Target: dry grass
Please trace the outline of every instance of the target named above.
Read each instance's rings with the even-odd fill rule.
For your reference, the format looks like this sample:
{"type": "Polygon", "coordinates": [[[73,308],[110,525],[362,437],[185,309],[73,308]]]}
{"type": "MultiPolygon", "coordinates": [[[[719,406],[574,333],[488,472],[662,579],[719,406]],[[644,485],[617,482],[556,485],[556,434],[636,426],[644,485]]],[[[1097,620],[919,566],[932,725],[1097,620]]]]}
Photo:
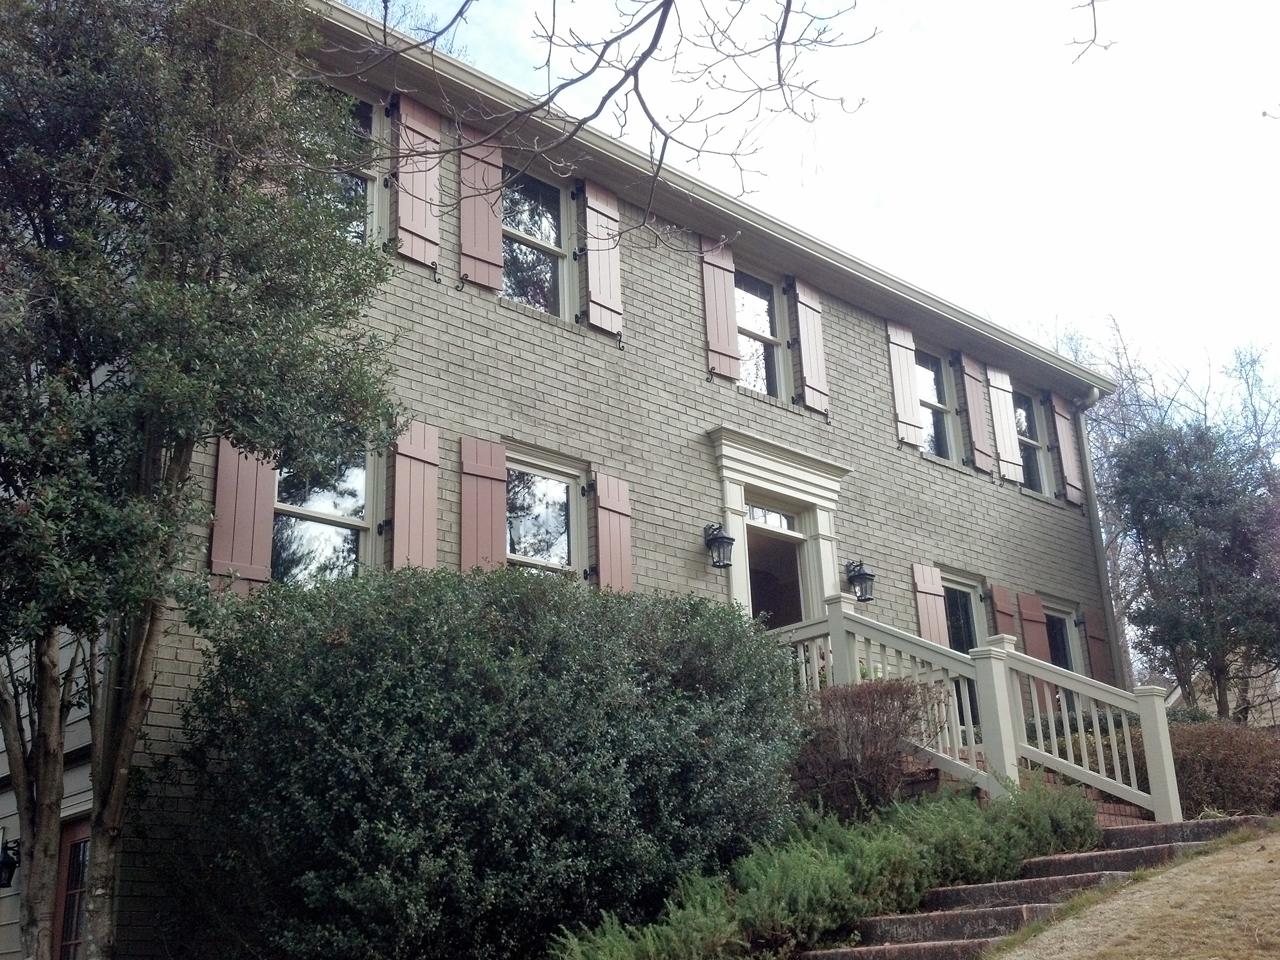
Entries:
{"type": "Polygon", "coordinates": [[[1146,882],[1129,885],[1078,910],[1012,950],[1000,952],[1000,960],[1276,960],[1280,952],[1280,836],[1271,834],[1249,839],[1174,866],[1146,882]]]}

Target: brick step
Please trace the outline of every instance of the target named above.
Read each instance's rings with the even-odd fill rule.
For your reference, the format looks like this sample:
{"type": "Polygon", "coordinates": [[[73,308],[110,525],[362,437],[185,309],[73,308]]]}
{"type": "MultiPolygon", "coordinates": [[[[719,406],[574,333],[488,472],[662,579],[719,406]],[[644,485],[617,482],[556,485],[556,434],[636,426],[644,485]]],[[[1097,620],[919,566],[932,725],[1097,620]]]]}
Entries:
{"type": "Polygon", "coordinates": [[[1267,830],[1274,822],[1270,818],[1259,816],[1239,816],[1214,819],[1194,820],[1165,824],[1151,823],[1134,826],[1119,826],[1103,828],[1103,847],[1108,850],[1125,849],[1146,846],[1211,840],[1247,827],[1267,830]]]}
{"type": "Polygon", "coordinates": [[[1206,846],[1205,842],[1176,842],[1172,843],[1130,848],[1093,851],[1084,853],[1064,854],[1033,858],[1024,862],[1021,875],[1023,879],[1109,871],[1127,871],[1149,868],[1165,864],[1181,855],[1191,853],[1206,846]]]}
{"type": "Polygon", "coordinates": [[[1037,903],[948,910],[920,913],[876,916],[860,921],[857,925],[861,943],[869,945],[933,942],[991,938],[1007,935],[1032,922],[1049,918],[1061,907],[1057,903],[1037,903]]]}
{"type": "Polygon", "coordinates": [[[1086,889],[1119,882],[1127,877],[1128,873],[1121,871],[1096,872],[1043,877],[1028,879],[937,888],[927,891],[922,902],[923,909],[936,911],[940,910],[1022,904],[1059,903],[1086,889]]]}
{"type": "Polygon", "coordinates": [[[960,940],[845,947],[804,952],[798,955],[798,960],[978,960],[986,950],[997,943],[1000,938],[984,938],[971,940],[960,940]]]}

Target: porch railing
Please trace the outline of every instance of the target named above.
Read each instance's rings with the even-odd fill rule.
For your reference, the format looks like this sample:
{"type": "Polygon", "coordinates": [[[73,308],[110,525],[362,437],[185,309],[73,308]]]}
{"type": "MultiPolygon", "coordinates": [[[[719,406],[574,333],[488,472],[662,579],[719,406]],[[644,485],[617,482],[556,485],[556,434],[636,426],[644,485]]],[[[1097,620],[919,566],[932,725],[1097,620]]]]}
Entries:
{"type": "Polygon", "coordinates": [[[965,655],[862,616],[852,598],[842,597],[828,602],[826,616],[773,631],[793,652],[797,684],[806,691],[885,678],[904,679],[932,686],[938,715],[925,725],[912,744],[927,762],[998,795],[1018,779],[1020,765],[1047,769],[1149,810],[1163,823],[1182,819],[1168,733],[1163,687],[1139,686],[1131,694],[1016,651],[1014,637],[998,634],[965,655]]]}

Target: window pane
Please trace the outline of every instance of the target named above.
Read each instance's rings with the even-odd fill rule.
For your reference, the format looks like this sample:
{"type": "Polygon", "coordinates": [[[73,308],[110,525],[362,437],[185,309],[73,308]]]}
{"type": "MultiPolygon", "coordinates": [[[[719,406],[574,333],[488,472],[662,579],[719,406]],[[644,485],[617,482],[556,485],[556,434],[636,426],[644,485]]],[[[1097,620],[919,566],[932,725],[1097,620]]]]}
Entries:
{"type": "Polygon", "coordinates": [[[60,942],[59,960],[81,960],[85,955],[85,936],[87,875],[89,852],[89,840],[79,840],[70,846],[60,942]]]}
{"type": "Polygon", "coordinates": [[[373,121],[373,107],[368,101],[356,101],[352,111],[357,131],[367,138],[372,135],[373,121]]]}
{"type": "Polygon", "coordinates": [[[950,647],[960,652],[968,652],[976,645],[976,633],[973,612],[972,593],[966,590],[944,586],[944,597],[950,647]]]}
{"type": "Polygon", "coordinates": [[[1039,441],[1033,402],[1030,396],[1017,392],[1013,392],[1013,399],[1016,428],[1019,435],[1025,438],[1039,441]]]}
{"type": "Polygon", "coordinates": [[[803,620],[799,558],[799,544],[794,541],[782,539],[749,527],[747,531],[747,549],[753,616],[763,618],[766,626],[771,629],[803,620]]]}
{"type": "Polygon", "coordinates": [[[921,351],[916,351],[917,380],[921,400],[926,401],[935,405],[944,406],[947,402],[942,362],[940,358],[921,351]]]}
{"type": "Polygon", "coordinates": [[[509,469],[507,487],[508,552],[510,556],[538,560],[566,567],[570,565],[569,534],[570,483],[523,470],[509,469]]]}
{"type": "Polygon", "coordinates": [[[794,516],[777,511],[752,505],[748,505],[748,516],[751,521],[780,529],[795,531],[796,527],[796,520],[794,516]]]}
{"type": "Polygon", "coordinates": [[[735,310],[737,327],[767,337],[777,337],[777,332],[772,285],[743,273],[735,273],[735,310]]]}
{"type": "Polygon", "coordinates": [[[364,177],[350,173],[337,174],[344,204],[349,204],[352,209],[362,212],[349,225],[347,236],[354,241],[361,242],[366,240],[368,220],[368,182],[364,177]]]}
{"type": "Polygon", "coordinates": [[[502,199],[504,226],[514,229],[557,248],[561,247],[560,200],[560,189],[523,174],[518,174],[510,167],[503,170],[505,184],[502,199]]]}
{"type": "Polygon", "coordinates": [[[941,412],[922,406],[924,429],[924,442],[926,450],[941,458],[950,458],[950,452],[946,424],[946,415],[941,412]]]}
{"type": "Polygon", "coordinates": [[[1024,486],[1036,492],[1044,492],[1044,486],[1040,466],[1038,449],[1035,445],[1021,444],[1021,453],[1024,472],[1024,486]]]}
{"type": "Polygon", "coordinates": [[[284,466],[279,470],[277,488],[277,502],[349,519],[365,519],[367,487],[366,467],[367,459],[363,452],[324,471],[328,476],[309,475],[296,472],[284,466]],[[335,481],[331,480],[332,475],[339,478],[335,481]]]}
{"type": "Polygon", "coordinates": [[[353,576],[356,570],[359,546],[359,531],[329,524],[278,514],[274,518],[273,528],[271,577],[276,581],[301,585],[306,585],[322,580],[353,576]]]}
{"type": "Polygon", "coordinates": [[[559,258],[506,236],[504,243],[503,295],[550,314],[559,315],[560,309],[559,280],[559,258]]]}
{"type": "Polygon", "coordinates": [[[739,383],[743,386],[775,397],[779,395],[775,361],[776,347],[744,334],[739,334],[738,341],[740,357],[740,374],[739,383]]]}

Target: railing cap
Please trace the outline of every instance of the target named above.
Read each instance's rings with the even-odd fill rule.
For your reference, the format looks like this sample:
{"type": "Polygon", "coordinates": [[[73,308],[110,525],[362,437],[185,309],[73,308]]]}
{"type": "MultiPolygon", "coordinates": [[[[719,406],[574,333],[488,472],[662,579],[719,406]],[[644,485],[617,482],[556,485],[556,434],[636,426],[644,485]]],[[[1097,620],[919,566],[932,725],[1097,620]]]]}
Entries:
{"type": "Polygon", "coordinates": [[[1161,697],[1165,697],[1167,693],[1167,688],[1163,686],[1154,684],[1143,685],[1135,686],[1131,692],[1136,696],[1161,697]]]}

